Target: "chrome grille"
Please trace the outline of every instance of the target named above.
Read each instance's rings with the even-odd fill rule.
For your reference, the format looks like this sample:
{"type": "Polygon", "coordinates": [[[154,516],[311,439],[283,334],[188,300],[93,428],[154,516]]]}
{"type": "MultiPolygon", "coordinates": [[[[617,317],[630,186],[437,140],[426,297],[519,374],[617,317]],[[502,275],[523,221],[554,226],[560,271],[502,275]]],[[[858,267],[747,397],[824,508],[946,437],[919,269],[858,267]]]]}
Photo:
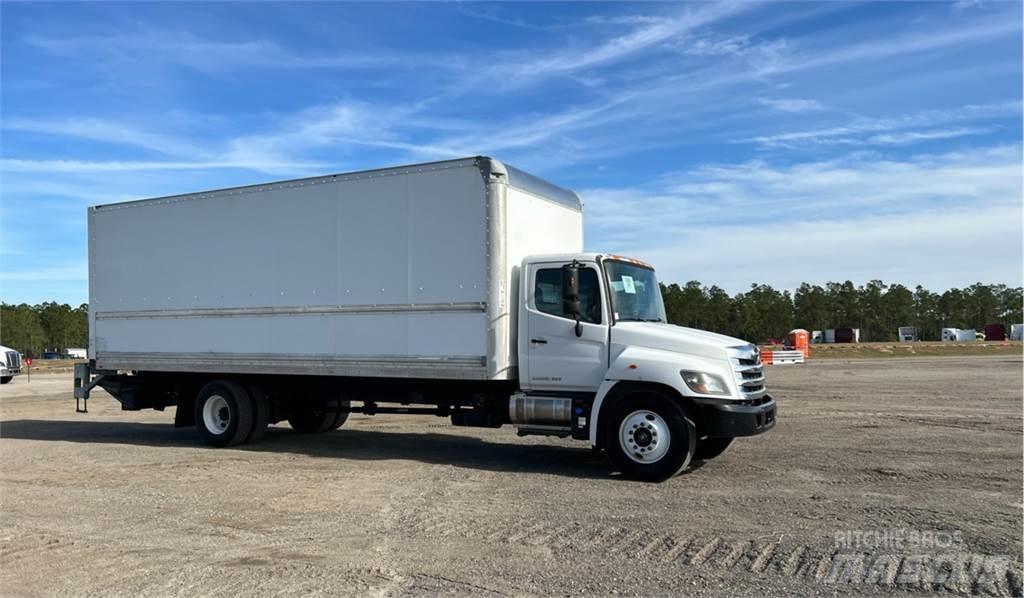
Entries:
{"type": "Polygon", "coordinates": [[[755,345],[747,345],[745,346],[731,347],[727,349],[741,397],[746,400],[757,400],[765,396],[766,392],[762,365],[759,351],[755,345]]]}
{"type": "Polygon", "coordinates": [[[20,354],[16,351],[7,351],[5,356],[6,365],[8,369],[13,372],[19,372],[22,366],[20,354]]]}

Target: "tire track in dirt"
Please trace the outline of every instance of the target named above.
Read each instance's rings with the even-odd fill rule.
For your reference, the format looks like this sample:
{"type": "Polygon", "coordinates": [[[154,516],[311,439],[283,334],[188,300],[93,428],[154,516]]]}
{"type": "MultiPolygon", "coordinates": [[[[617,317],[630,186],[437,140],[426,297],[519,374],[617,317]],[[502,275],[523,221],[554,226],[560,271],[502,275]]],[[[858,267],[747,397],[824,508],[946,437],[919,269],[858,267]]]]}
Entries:
{"type": "Polygon", "coordinates": [[[589,526],[579,522],[556,524],[534,523],[526,525],[491,521],[481,524],[444,515],[426,516],[407,522],[406,531],[415,536],[459,538],[494,544],[546,547],[553,552],[564,551],[594,552],[610,558],[635,559],[688,568],[741,572],[756,576],[776,576],[835,586],[875,586],[894,591],[920,591],[969,596],[1022,596],[1022,576],[1020,563],[1007,556],[964,552],[949,552],[938,554],[883,554],[836,550],[834,546],[805,544],[795,540],[732,537],[713,535],[663,534],[642,528],[613,526],[589,526]]]}

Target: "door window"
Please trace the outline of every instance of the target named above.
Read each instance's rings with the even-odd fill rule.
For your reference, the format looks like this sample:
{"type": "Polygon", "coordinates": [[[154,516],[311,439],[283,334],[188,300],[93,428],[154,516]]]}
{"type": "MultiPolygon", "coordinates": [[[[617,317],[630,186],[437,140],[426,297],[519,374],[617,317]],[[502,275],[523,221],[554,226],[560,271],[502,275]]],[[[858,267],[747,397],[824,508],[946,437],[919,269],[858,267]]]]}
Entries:
{"type": "MultiPolygon", "coordinates": [[[[561,288],[561,268],[547,268],[537,270],[535,278],[534,303],[538,311],[555,316],[572,319],[564,311],[561,288]]],[[[579,298],[582,310],[581,321],[597,324],[601,324],[601,308],[599,278],[596,270],[592,268],[581,268],[579,274],[579,298]]]]}

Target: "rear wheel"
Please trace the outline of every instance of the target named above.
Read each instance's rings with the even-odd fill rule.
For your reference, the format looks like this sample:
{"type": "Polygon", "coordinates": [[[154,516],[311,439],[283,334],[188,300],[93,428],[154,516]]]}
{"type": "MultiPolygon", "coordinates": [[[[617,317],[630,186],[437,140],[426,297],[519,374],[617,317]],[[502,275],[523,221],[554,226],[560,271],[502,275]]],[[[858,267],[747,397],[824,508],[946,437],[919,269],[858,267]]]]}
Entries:
{"type": "Polygon", "coordinates": [[[701,460],[710,460],[722,454],[730,445],[734,438],[706,438],[697,441],[694,459],[701,460]]]}
{"type": "Polygon", "coordinates": [[[197,428],[208,444],[212,446],[221,447],[236,445],[245,441],[251,435],[253,423],[253,406],[251,398],[242,385],[232,381],[221,380],[208,383],[199,392],[195,405],[195,419],[197,428]]]}
{"type": "Polygon", "coordinates": [[[656,391],[641,391],[623,398],[612,407],[605,427],[604,446],[613,464],[626,476],[645,481],[662,481],[677,474],[687,467],[694,455],[696,439],[695,427],[681,406],[671,397],[656,391]]]}
{"type": "Polygon", "coordinates": [[[287,421],[295,431],[301,433],[317,433],[330,431],[339,428],[347,419],[348,415],[349,401],[338,399],[330,399],[324,402],[313,405],[298,405],[292,408],[287,421]]]}

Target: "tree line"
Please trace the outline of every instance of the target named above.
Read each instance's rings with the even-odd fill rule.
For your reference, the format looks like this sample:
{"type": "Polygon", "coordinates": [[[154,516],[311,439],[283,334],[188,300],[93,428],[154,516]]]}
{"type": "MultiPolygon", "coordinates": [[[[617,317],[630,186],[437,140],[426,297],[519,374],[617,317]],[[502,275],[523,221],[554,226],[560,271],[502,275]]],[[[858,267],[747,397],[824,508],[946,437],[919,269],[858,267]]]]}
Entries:
{"type": "Polygon", "coordinates": [[[1009,324],[1024,322],[1024,288],[976,283],[964,289],[954,288],[939,294],[918,286],[912,290],[901,284],[886,284],[879,280],[857,287],[851,282],[830,282],[822,286],[803,283],[792,294],[787,290],[779,291],[768,285],[755,284],[747,291],[731,296],[717,286],[703,286],[699,281],[691,281],[682,286],[675,284],[661,286],[669,321],[676,324],[718,332],[755,342],[783,338],[791,329],[823,330],[837,328],[859,328],[861,341],[896,341],[900,326],[916,326],[919,340],[941,340],[942,327],[983,330],[985,325],[998,323],[1006,326],[1009,335],[1009,324]]]}
{"type": "Polygon", "coordinates": [[[86,348],[88,343],[88,304],[83,304],[74,309],[69,304],[59,304],[55,302],[47,302],[36,305],[12,305],[4,303],[0,304],[0,344],[17,350],[30,357],[37,357],[47,350],[63,350],[69,348],[86,348]]]}
{"type": "MultiPolygon", "coordinates": [[[[976,284],[963,289],[951,289],[939,294],[918,286],[912,290],[901,284],[887,285],[878,280],[856,287],[852,282],[830,282],[822,286],[803,283],[793,293],[754,283],[748,291],[730,295],[717,286],[704,286],[699,281],[661,286],[669,322],[675,324],[712,331],[756,342],[783,338],[793,327],[814,330],[848,327],[861,329],[861,341],[896,341],[899,326],[916,326],[919,340],[940,340],[942,327],[983,329],[986,324],[999,323],[1006,325],[1024,322],[1024,294],[1021,287],[976,284]]],[[[73,306],[48,302],[36,305],[0,303],[0,343],[34,357],[47,351],[88,346],[88,305],[73,306]]]]}

